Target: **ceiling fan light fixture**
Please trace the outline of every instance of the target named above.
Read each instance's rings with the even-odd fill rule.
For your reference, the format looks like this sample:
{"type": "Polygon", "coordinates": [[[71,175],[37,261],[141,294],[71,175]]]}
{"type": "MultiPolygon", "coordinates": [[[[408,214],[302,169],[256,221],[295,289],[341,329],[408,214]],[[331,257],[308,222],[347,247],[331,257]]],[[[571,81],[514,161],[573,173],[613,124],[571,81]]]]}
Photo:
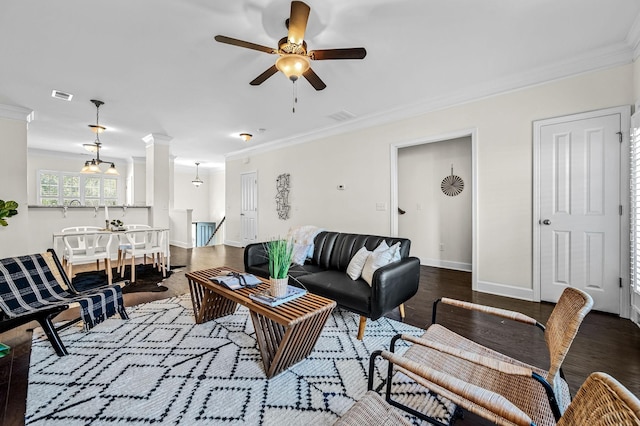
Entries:
{"type": "Polygon", "coordinates": [[[310,61],[308,57],[297,54],[282,54],[277,60],[275,64],[276,68],[284,74],[289,80],[296,81],[305,72],[310,68],[310,61]]]}
{"type": "Polygon", "coordinates": [[[240,133],[239,136],[241,139],[245,141],[245,142],[250,140],[252,137],[252,135],[248,133],[240,133]]]}

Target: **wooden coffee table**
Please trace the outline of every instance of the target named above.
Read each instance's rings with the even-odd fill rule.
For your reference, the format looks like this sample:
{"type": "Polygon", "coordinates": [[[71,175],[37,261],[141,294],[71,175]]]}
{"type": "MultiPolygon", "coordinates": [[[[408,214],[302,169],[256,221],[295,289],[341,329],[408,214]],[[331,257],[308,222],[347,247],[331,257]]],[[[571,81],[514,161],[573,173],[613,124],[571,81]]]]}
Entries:
{"type": "Polygon", "coordinates": [[[231,290],[224,286],[210,281],[209,277],[220,275],[225,271],[240,272],[231,268],[220,267],[187,273],[196,323],[201,323],[235,313],[238,304],[245,306],[249,309],[267,377],[272,377],[307,357],[313,349],[328,317],[336,305],[335,301],[309,293],[303,296],[275,307],[271,307],[252,300],[249,295],[268,288],[268,281],[261,278],[262,283],[256,287],[231,290]]]}

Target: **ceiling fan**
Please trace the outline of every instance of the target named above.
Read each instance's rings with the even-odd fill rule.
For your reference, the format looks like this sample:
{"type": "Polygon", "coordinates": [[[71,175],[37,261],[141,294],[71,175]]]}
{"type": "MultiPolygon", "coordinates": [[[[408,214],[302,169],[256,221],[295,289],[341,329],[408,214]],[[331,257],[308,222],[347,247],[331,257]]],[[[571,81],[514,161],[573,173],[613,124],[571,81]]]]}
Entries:
{"type": "Polygon", "coordinates": [[[323,90],[327,86],[312,69],[310,65],[310,60],[357,59],[363,59],[366,55],[366,51],[363,47],[353,48],[327,49],[307,51],[307,45],[304,40],[304,36],[310,11],[310,7],[302,1],[292,1],[290,16],[285,23],[288,28],[288,35],[280,40],[276,49],[221,35],[217,35],[213,38],[219,42],[255,50],[271,54],[278,54],[279,56],[274,65],[269,68],[249,83],[253,85],[259,85],[280,70],[291,80],[295,82],[301,75],[317,90],[323,90]]]}

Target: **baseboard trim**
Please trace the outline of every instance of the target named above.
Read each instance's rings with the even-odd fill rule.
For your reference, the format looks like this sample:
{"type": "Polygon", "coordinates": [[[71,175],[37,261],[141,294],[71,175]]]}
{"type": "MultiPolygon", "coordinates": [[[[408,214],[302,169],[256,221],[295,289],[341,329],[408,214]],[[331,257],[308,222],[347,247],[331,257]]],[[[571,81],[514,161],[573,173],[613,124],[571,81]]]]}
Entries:
{"type": "Polygon", "coordinates": [[[534,301],[534,296],[533,289],[529,288],[516,287],[508,285],[482,281],[478,281],[477,286],[474,290],[485,293],[529,301],[534,301]]]}
{"type": "Polygon", "coordinates": [[[468,272],[472,272],[472,264],[460,262],[443,260],[439,259],[421,259],[421,264],[425,266],[435,267],[468,272]]]}
{"type": "Polygon", "coordinates": [[[237,247],[241,248],[245,246],[240,242],[224,239],[224,245],[228,245],[233,247],[237,247]]]}
{"type": "Polygon", "coordinates": [[[185,249],[189,249],[193,248],[192,245],[185,242],[180,241],[170,240],[170,245],[172,245],[185,249]]]}

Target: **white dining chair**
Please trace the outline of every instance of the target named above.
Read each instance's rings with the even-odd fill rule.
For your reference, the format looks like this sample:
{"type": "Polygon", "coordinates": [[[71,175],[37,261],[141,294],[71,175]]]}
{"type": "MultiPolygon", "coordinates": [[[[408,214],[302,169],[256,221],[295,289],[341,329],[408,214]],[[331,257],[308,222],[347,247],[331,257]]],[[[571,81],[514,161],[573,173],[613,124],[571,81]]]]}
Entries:
{"type": "Polygon", "coordinates": [[[88,263],[92,261],[96,261],[96,269],[100,271],[100,260],[104,260],[105,269],[108,279],[108,284],[112,285],[111,254],[111,246],[113,238],[113,233],[106,231],[87,231],[83,232],[70,232],[63,234],[62,238],[65,247],[64,258],[67,274],[69,278],[73,278],[73,265],[88,263]]]}
{"type": "Polygon", "coordinates": [[[154,265],[157,265],[158,270],[162,272],[163,277],[166,277],[166,262],[167,258],[166,247],[166,230],[158,228],[150,228],[148,229],[136,229],[125,231],[124,234],[127,240],[129,247],[124,249],[123,253],[121,275],[124,276],[124,264],[129,255],[131,259],[131,283],[135,283],[135,258],[143,255],[146,263],[146,256],[152,256],[154,265]]]}
{"type": "MultiPolygon", "coordinates": [[[[78,233],[92,231],[90,232],[95,232],[105,230],[98,226],[75,226],[73,227],[68,227],[64,228],[60,231],[62,234],[67,233],[78,233]]],[[[79,235],[77,240],[78,248],[84,248],[84,242],[81,235],[79,235]]],[[[66,268],[66,257],[67,251],[66,247],[64,247],[62,259],[63,259],[63,267],[66,268]]]]}
{"type": "MultiPolygon", "coordinates": [[[[117,272],[124,276],[124,254],[125,250],[131,248],[131,244],[126,237],[124,233],[117,233],[118,237],[119,243],[117,255],[117,265],[116,263],[117,272]]],[[[142,229],[151,229],[151,226],[144,224],[130,224],[124,226],[125,231],[131,230],[142,229]]],[[[136,244],[140,244],[145,243],[140,234],[139,238],[142,240],[136,242],[136,244]]],[[[146,255],[145,257],[145,264],[146,262],[146,255]]]]}

